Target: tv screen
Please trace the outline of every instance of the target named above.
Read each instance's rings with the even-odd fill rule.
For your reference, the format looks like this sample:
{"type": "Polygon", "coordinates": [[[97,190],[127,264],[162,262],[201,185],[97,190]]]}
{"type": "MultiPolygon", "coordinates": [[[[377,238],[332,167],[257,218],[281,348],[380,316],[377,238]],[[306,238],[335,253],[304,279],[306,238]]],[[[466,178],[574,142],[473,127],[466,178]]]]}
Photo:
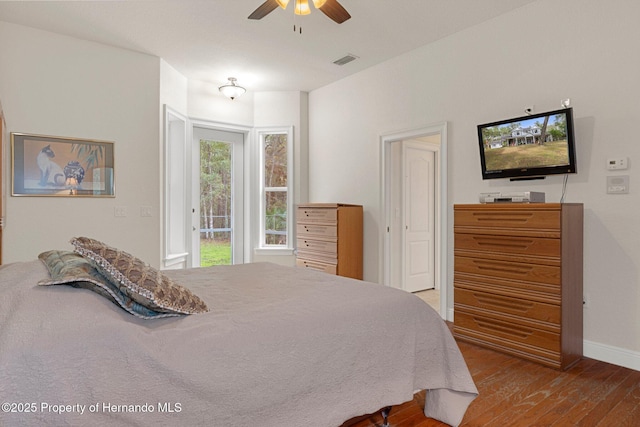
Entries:
{"type": "Polygon", "coordinates": [[[483,179],[505,178],[518,179],[529,179],[554,174],[576,173],[576,163],[572,108],[558,110],[478,125],[478,133],[482,172],[483,179]]]}

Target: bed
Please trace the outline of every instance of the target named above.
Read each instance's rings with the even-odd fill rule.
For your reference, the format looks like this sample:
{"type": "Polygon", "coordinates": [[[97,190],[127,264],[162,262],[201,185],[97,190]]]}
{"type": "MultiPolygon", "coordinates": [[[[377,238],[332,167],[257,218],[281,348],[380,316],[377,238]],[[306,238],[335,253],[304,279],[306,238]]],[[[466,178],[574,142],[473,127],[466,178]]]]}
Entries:
{"type": "Polygon", "coordinates": [[[0,425],[31,426],[51,425],[134,426],[182,425],[187,426],[276,426],[337,427],[351,418],[410,400],[416,391],[426,389],[425,415],[456,426],[478,393],[462,356],[448,328],[439,315],[418,297],[397,289],[309,270],[264,263],[165,271],[159,273],[206,302],[207,310],[197,314],[152,317],[135,315],[83,286],[38,286],[51,283],[52,271],[41,259],[0,266],[0,425]]]}

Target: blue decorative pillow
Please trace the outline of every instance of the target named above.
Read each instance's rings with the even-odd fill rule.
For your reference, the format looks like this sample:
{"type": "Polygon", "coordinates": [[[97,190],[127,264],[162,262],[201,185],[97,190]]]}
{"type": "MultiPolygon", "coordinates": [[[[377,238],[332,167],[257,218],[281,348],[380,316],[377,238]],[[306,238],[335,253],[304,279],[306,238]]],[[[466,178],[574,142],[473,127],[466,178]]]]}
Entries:
{"type": "Polygon", "coordinates": [[[166,317],[179,316],[179,313],[161,313],[148,308],[133,300],[113,285],[87,260],[80,255],[73,252],[53,250],[39,254],[39,258],[45,265],[49,271],[51,279],[38,281],[38,285],[54,285],[65,284],[75,287],[92,290],[116,304],[134,316],[145,319],[152,319],[166,317]]]}

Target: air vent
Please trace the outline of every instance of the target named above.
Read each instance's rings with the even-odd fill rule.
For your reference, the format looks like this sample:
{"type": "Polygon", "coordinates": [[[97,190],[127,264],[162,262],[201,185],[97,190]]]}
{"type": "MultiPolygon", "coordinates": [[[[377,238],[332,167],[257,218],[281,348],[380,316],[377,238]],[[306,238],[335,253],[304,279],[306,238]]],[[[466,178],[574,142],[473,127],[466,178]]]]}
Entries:
{"type": "Polygon", "coordinates": [[[341,66],[353,61],[356,59],[358,59],[358,57],[352,54],[347,54],[347,55],[333,62],[334,64],[339,65],[341,66]]]}

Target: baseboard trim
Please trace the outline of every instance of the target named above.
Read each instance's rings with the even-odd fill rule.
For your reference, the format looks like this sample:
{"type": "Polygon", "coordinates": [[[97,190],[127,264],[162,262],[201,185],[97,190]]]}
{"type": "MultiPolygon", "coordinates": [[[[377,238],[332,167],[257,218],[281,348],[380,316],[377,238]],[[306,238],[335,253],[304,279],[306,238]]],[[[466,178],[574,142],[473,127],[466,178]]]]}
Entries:
{"type": "Polygon", "coordinates": [[[590,358],[609,363],[631,369],[638,371],[640,371],[640,352],[636,352],[621,348],[611,346],[590,341],[584,339],[583,344],[583,352],[584,356],[590,358]]]}
{"type": "Polygon", "coordinates": [[[446,318],[444,319],[450,322],[454,322],[454,312],[453,308],[449,308],[446,313],[446,318]]]}

